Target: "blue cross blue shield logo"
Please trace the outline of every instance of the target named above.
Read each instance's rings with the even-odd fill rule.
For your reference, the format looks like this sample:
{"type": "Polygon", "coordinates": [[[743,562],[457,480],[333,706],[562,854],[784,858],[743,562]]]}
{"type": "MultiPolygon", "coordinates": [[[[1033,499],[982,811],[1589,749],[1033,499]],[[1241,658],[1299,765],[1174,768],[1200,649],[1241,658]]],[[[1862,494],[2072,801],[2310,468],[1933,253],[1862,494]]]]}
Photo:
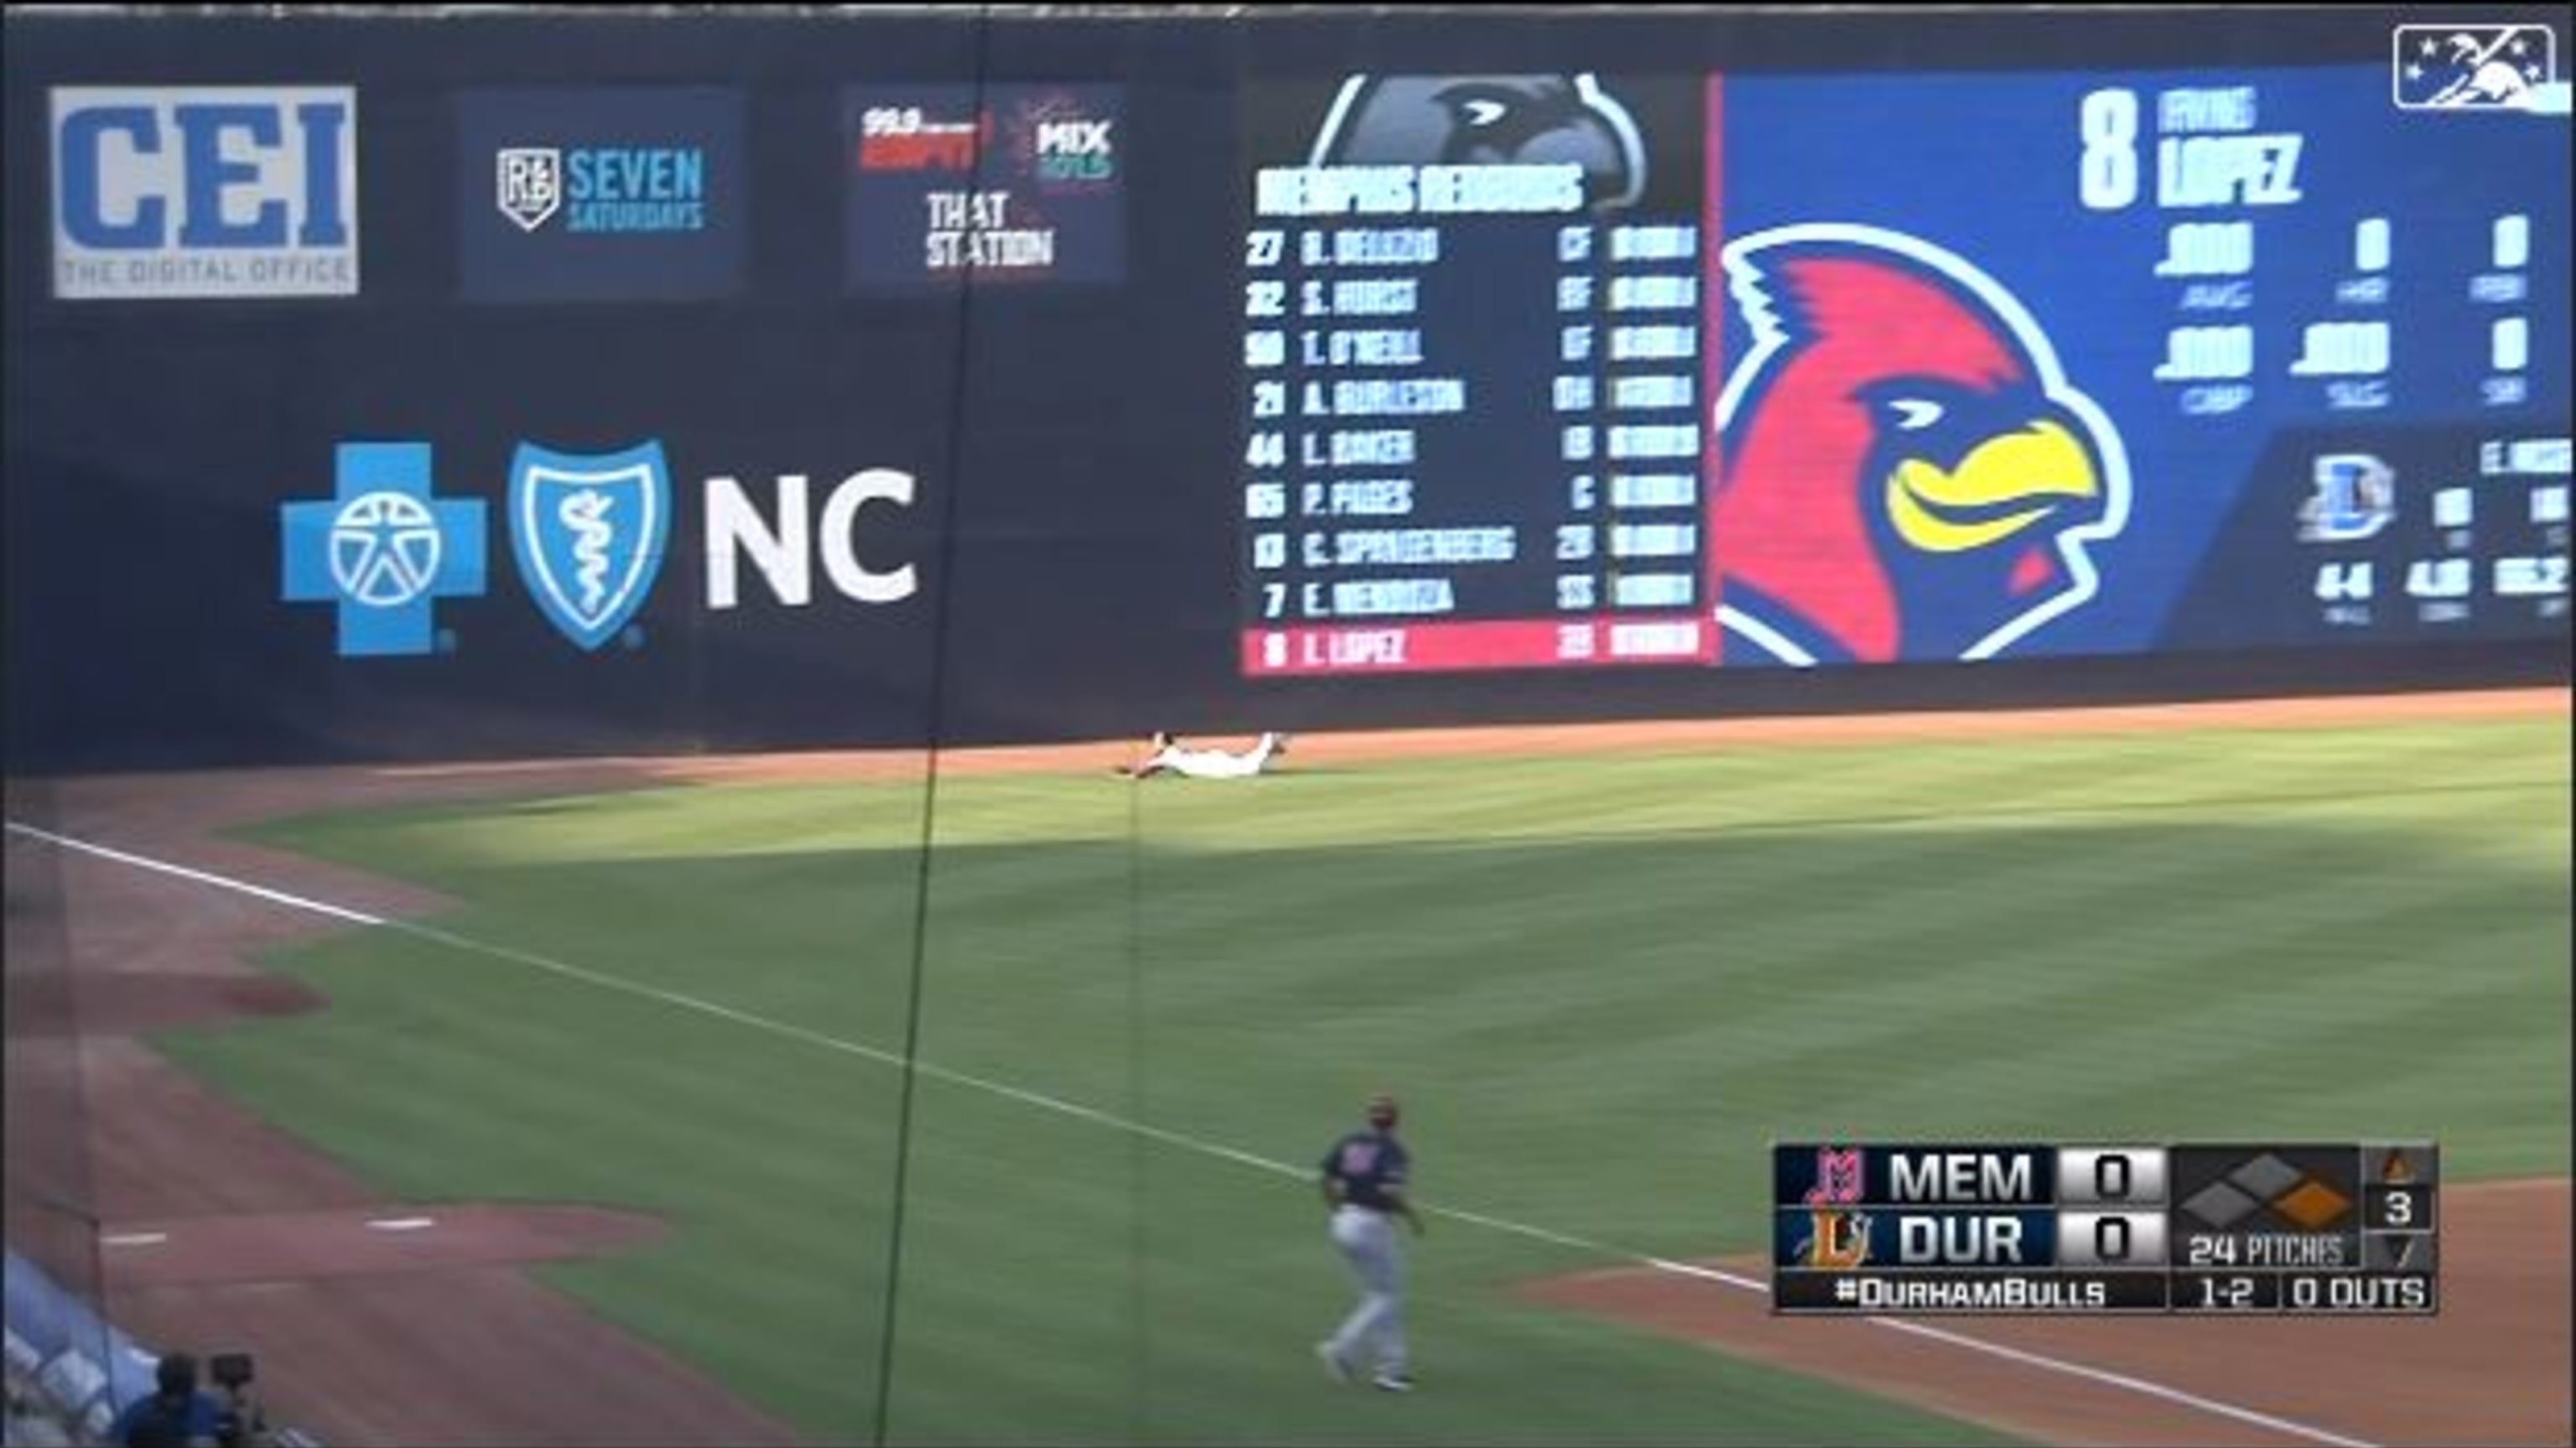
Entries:
{"type": "Polygon", "coordinates": [[[596,650],[624,627],[650,593],[667,549],[671,495],[666,459],[659,441],[647,441],[622,451],[603,454],[566,454],[523,442],[512,457],[507,505],[516,561],[531,593],[556,628],[584,650],[596,650]]]}
{"type": "Polygon", "coordinates": [[[432,447],[423,442],[353,442],[336,448],[335,495],[331,500],[285,503],[281,509],[281,594],[287,601],[337,604],[337,652],[344,657],[424,655],[434,651],[433,604],[440,597],[480,597],[486,586],[485,505],[480,501],[432,497],[432,447]]]}

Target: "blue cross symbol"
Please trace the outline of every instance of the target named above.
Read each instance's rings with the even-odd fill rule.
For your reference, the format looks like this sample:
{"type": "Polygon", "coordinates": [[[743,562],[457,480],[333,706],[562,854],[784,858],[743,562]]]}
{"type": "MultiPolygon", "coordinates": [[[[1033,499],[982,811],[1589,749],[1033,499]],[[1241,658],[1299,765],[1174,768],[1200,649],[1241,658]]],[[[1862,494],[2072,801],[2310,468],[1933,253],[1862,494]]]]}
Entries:
{"type": "Polygon", "coordinates": [[[477,597],[486,591],[485,504],[478,500],[432,500],[431,446],[425,443],[341,443],[337,449],[333,499],[282,504],[282,597],[293,602],[336,602],[338,611],[337,651],[343,657],[418,655],[433,652],[433,602],[440,597],[477,597]]]}

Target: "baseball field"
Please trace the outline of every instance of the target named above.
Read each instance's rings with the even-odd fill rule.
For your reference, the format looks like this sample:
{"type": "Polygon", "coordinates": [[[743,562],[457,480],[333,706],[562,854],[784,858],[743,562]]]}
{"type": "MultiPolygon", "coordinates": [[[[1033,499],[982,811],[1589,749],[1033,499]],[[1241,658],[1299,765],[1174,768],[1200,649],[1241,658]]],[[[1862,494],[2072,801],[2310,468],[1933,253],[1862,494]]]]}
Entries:
{"type": "Polygon", "coordinates": [[[2566,1441],[2569,1422],[2570,779],[2567,693],[1952,718],[1299,739],[1282,772],[1242,783],[1114,778],[1125,745],[922,760],[824,758],[67,782],[9,843],[14,903],[42,858],[78,997],[111,1311],[143,1333],[255,1345],[278,1412],[342,1442],[641,1441],[1649,1443],[2566,1441]],[[1938,1322],[1938,1333],[1769,1319],[1759,1290],[1773,1139],[2285,1140],[2436,1137],[2445,1174],[2444,1313],[2427,1321],[1938,1322]],[[1312,1183],[1312,1164],[1374,1090],[1399,1094],[1429,1232],[1408,1244],[1418,1393],[1399,1398],[1328,1382],[1308,1351],[1351,1304],[1312,1183]]]}

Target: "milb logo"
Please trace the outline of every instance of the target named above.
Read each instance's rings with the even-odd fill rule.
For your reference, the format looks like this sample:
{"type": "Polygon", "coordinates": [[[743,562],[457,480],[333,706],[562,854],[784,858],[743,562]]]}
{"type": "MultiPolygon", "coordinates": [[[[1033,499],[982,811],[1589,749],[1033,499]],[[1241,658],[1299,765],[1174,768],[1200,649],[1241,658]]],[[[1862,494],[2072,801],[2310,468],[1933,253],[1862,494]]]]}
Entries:
{"type": "Polygon", "coordinates": [[[2443,24],[2398,24],[2392,34],[2392,99],[2398,109],[2433,111],[2519,111],[2566,114],[2568,93],[2557,75],[2555,32],[2546,24],[2443,24]]]}
{"type": "Polygon", "coordinates": [[[271,87],[58,87],[50,91],[54,194],[54,296],[63,299],[345,296],[359,292],[356,90],[347,86],[271,87]]]}

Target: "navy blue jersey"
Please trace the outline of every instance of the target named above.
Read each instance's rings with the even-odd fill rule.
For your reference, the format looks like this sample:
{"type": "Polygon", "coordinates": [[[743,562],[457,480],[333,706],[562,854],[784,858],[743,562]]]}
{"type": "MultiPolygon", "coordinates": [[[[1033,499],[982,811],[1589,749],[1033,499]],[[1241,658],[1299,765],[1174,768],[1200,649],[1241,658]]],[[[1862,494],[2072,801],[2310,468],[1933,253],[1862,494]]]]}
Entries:
{"type": "Polygon", "coordinates": [[[1395,1137],[1372,1130],[1351,1133],[1339,1140],[1320,1164],[1324,1174],[1341,1182],[1345,1202],[1383,1212],[1393,1206],[1387,1192],[1405,1186],[1409,1157],[1395,1137]]]}
{"type": "Polygon", "coordinates": [[[185,1400],[168,1400],[157,1393],[131,1402],[117,1416],[110,1427],[108,1440],[111,1444],[150,1448],[163,1444],[178,1445],[200,1440],[211,1441],[221,1436],[226,1411],[216,1398],[204,1391],[192,1391],[185,1400]]]}

